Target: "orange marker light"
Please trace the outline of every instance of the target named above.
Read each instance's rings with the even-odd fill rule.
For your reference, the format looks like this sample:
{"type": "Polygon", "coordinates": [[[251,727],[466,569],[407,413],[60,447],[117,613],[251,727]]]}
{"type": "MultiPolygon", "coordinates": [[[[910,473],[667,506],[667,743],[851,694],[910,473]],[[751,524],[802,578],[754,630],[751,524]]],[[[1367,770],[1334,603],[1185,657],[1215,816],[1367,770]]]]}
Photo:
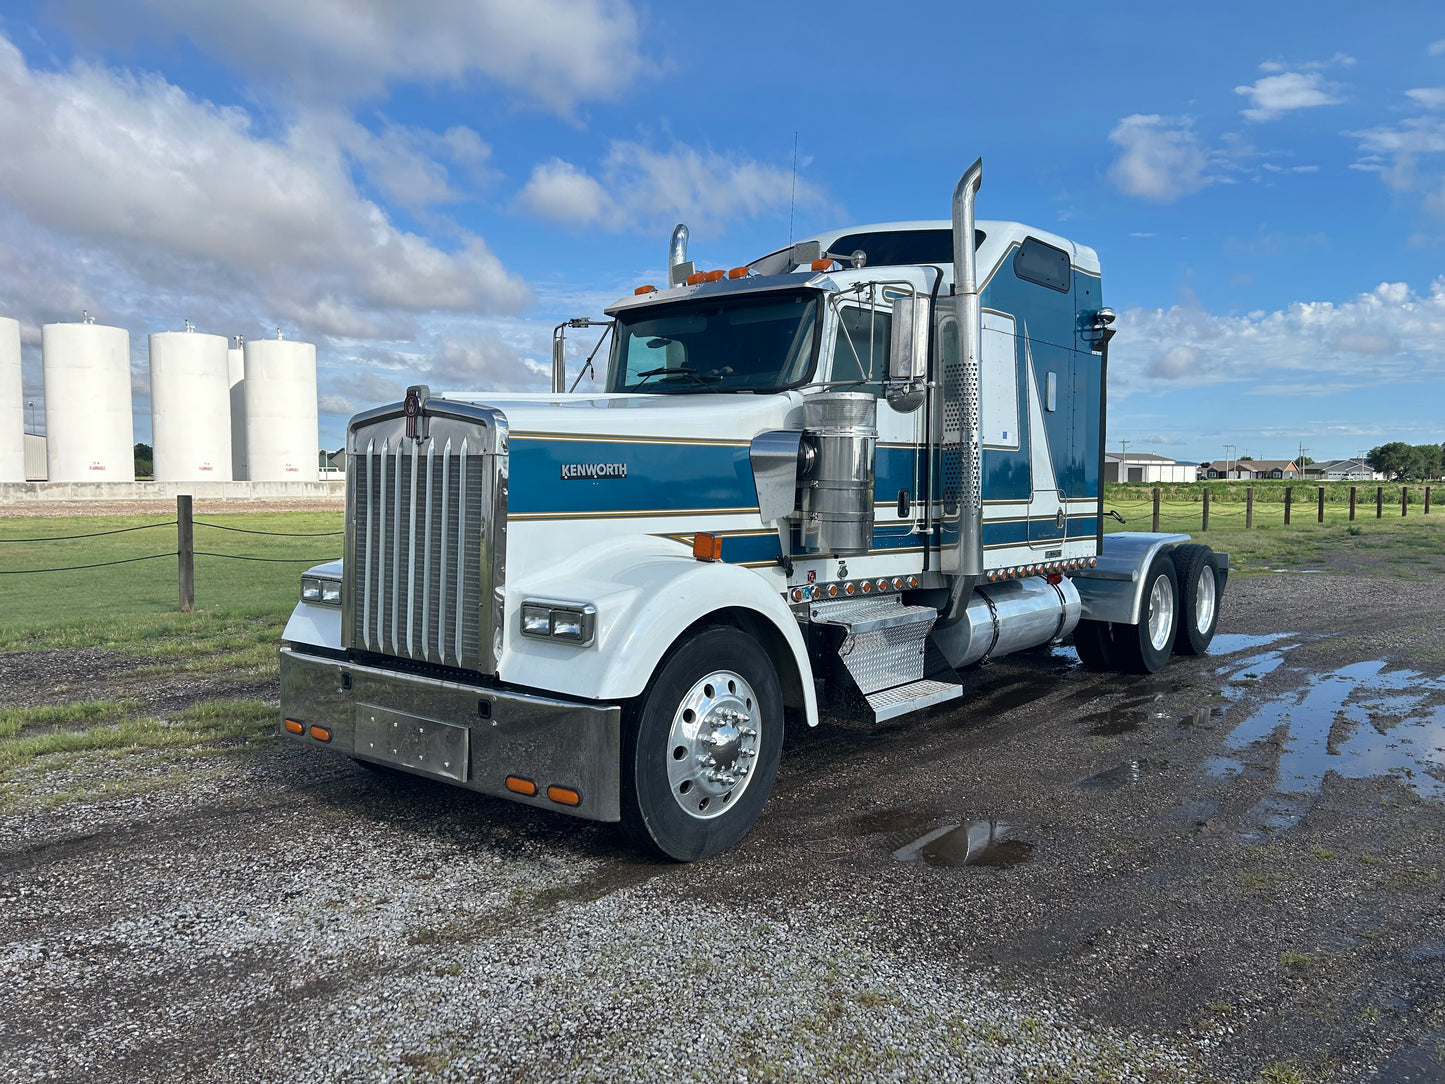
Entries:
{"type": "Polygon", "coordinates": [[[535,783],[525,778],[508,775],[505,780],[505,785],[508,790],[525,796],[535,796],[537,792],[537,787],[535,783]]]}
{"type": "Polygon", "coordinates": [[[698,533],[693,539],[693,555],[697,560],[712,561],[721,560],[722,541],[720,537],[705,533],[698,533]]]}
{"type": "Polygon", "coordinates": [[[331,733],[329,729],[320,726],[312,725],[309,729],[310,736],[315,739],[324,742],[329,742],[331,738],[331,733]]]}
{"type": "Polygon", "coordinates": [[[719,269],[704,273],[703,281],[709,283],[718,281],[724,278],[726,273],[724,270],[719,269]]]}
{"type": "Polygon", "coordinates": [[[684,283],[689,286],[701,284],[704,280],[704,274],[700,272],[696,272],[687,276],[684,283]]]}
{"type": "Polygon", "coordinates": [[[814,271],[825,271],[830,269],[834,261],[828,258],[821,258],[811,262],[811,269],[814,271]]]}
{"type": "Polygon", "coordinates": [[[296,720],[288,718],[284,720],[284,726],[286,730],[294,734],[302,734],[305,728],[302,723],[296,720]]]}
{"type": "Polygon", "coordinates": [[[749,269],[750,268],[746,266],[731,268],[726,275],[730,279],[739,279],[747,276],[749,269]]]}
{"type": "Polygon", "coordinates": [[[827,589],[827,592],[830,597],[835,597],[838,592],[838,586],[835,584],[830,584],[827,589]]]}
{"type": "Polygon", "coordinates": [[[656,292],[656,287],[652,285],[644,285],[637,287],[634,291],[634,295],[642,295],[653,292],[656,292]]]}
{"type": "Polygon", "coordinates": [[[555,802],[570,806],[576,806],[580,805],[581,798],[579,793],[573,789],[553,785],[547,788],[547,796],[555,802]]]}

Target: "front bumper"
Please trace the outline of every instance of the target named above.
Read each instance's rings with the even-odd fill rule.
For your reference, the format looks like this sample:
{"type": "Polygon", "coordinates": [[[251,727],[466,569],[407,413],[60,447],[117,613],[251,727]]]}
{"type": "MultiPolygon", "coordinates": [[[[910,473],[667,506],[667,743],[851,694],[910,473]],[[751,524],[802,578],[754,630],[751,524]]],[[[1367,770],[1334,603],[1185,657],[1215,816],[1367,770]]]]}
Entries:
{"type": "Polygon", "coordinates": [[[620,705],[575,702],[492,687],[481,687],[359,664],[345,659],[309,654],[284,645],[280,652],[282,735],[297,741],[485,793],[594,820],[620,820],[620,705]],[[580,803],[568,806],[547,796],[553,787],[580,795],[580,803]],[[506,786],[508,777],[533,782],[536,795],[526,795],[506,786]],[[286,730],[284,719],[302,723],[301,735],[286,730]],[[330,740],[311,737],[311,727],[323,727],[330,740]]]}

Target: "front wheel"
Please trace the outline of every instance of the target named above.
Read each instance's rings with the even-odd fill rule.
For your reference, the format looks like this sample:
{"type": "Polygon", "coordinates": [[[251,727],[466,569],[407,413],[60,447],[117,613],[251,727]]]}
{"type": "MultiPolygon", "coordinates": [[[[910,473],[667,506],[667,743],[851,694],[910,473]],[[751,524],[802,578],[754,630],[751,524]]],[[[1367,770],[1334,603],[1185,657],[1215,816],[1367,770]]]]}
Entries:
{"type": "Polygon", "coordinates": [[[1161,553],[1155,557],[1146,576],[1139,624],[1135,625],[1114,625],[1114,641],[1119,653],[1121,669],[1142,673],[1156,673],[1168,663],[1176,636],[1179,615],[1177,574],[1171,556],[1161,553]]]}
{"type": "Polygon", "coordinates": [[[732,627],[713,627],[693,634],[672,651],[630,713],[624,731],[622,773],[622,817],[624,826],[638,843],[676,861],[691,861],[717,854],[740,840],[753,826],[772,788],[780,760],[783,731],[783,704],[778,676],[766,653],[752,637],[732,627]]]}

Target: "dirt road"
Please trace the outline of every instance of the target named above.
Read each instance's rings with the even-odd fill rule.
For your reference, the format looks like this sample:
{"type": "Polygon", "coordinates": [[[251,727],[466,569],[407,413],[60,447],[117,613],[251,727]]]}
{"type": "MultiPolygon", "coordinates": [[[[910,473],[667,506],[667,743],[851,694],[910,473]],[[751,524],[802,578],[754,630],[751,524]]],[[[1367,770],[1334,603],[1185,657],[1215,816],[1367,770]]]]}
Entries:
{"type": "MultiPolygon", "coordinates": [[[[755,831],[736,850],[692,867],[655,864],[630,851],[614,830],[356,766],[270,740],[136,794],[66,801],[66,773],[181,771],[177,766],[85,756],[23,778],[57,803],[20,802],[0,822],[0,1080],[781,1079],[1433,1081],[1445,1078],[1445,655],[1438,599],[1424,580],[1297,574],[1232,579],[1214,652],[1143,679],[1086,673],[1066,646],[997,662],[973,674],[963,703],[880,729],[834,725],[788,735],[778,787],[755,831]]],[[[65,652],[0,657],[0,683],[23,702],[108,695],[129,662],[65,652]]],[[[194,700],[233,695],[223,681],[183,691],[194,700]]]]}

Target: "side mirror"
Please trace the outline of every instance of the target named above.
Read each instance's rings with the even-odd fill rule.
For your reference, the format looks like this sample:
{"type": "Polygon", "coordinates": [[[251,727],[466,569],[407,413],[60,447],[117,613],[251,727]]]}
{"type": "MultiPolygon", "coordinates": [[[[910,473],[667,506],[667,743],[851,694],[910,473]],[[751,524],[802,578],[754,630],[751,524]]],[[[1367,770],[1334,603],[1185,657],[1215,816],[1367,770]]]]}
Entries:
{"type": "Polygon", "coordinates": [[[914,295],[897,298],[893,303],[887,400],[897,410],[909,412],[918,408],[923,401],[928,367],[928,338],[930,322],[930,307],[928,297],[914,295]]]}

